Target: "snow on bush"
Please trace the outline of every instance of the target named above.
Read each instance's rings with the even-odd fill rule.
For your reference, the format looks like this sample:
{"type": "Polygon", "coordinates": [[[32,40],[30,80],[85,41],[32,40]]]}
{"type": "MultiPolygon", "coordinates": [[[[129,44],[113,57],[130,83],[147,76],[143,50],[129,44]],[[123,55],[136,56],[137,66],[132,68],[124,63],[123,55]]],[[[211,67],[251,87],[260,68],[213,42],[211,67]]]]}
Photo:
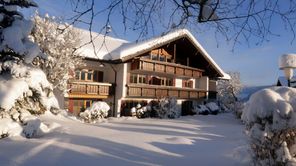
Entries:
{"type": "Polygon", "coordinates": [[[209,110],[208,107],[207,107],[204,105],[198,105],[194,108],[194,112],[199,113],[197,114],[208,115],[209,114],[209,110]]]}
{"type": "Polygon", "coordinates": [[[150,106],[146,105],[147,106],[141,106],[141,104],[137,104],[137,106],[136,107],[132,107],[131,110],[131,115],[134,116],[134,115],[138,118],[145,118],[150,117],[150,110],[151,112],[150,106]]]}
{"type": "Polygon", "coordinates": [[[87,108],[85,111],[80,113],[79,115],[81,119],[85,122],[89,123],[93,123],[101,119],[103,119],[107,117],[108,115],[108,111],[110,110],[110,106],[105,102],[99,101],[92,104],[91,107],[87,108]]]}
{"type": "Polygon", "coordinates": [[[29,36],[34,24],[31,21],[24,19],[22,13],[17,11],[17,7],[24,7],[37,6],[32,0],[12,1],[7,1],[0,1],[2,8],[0,15],[4,17],[0,21],[1,27],[0,36],[1,40],[0,45],[0,120],[0,133],[8,133],[0,135],[2,137],[13,135],[19,131],[16,122],[23,126],[23,134],[28,137],[32,137],[38,135],[38,130],[43,126],[41,122],[35,119],[37,118],[30,114],[41,114],[48,110],[52,111],[58,109],[57,102],[53,96],[51,83],[48,82],[46,76],[42,70],[33,64],[33,62],[37,57],[46,59],[46,57],[40,50],[37,44],[34,43],[29,36]],[[28,120],[29,115],[33,116],[28,120]],[[12,120],[8,120],[9,116],[12,120]],[[11,131],[15,129],[16,132],[11,131]]]}
{"type": "Polygon", "coordinates": [[[253,149],[255,161],[257,165],[296,165],[296,118],[296,89],[292,88],[284,87],[272,87],[259,91],[252,95],[248,102],[243,110],[242,119],[245,122],[247,129],[251,142],[251,148],[253,149]]]}
{"type": "Polygon", "coordinates": [[[217,114],[218,113],[220,109],[217,104],[213,102],[210,102],[206,104],[206,108],[207,106],[212,114],[217,114]]]}
{"type": "Polygon", "coordinates": [[[169,119],[179,118],[181,115],[181,110],[177,105],[177,100],[175,98],[167,97],[168,98],[164,98],[157,102],[155,102],[155,103],[152,107],[153,110],[156,111],[157,116],[160,118],[171,118],[169,119]]]}

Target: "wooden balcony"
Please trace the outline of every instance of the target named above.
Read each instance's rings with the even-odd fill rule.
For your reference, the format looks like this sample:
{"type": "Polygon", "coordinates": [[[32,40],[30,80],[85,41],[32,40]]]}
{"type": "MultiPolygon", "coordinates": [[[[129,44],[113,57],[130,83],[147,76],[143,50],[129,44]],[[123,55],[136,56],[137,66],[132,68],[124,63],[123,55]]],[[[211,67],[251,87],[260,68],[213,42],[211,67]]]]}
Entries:
{"type": "Polygon", "coordinates": [[[205,98],[206,96],[206,92],[205,90],[197,89],[185,88],[181,88],[166,86],[146,85],[147,84],[142,85],[136,84],[131,84],[127,85],[127,96],[130,97],[150,98],[157,98],[170,97],[174,97],[182,99],[194,99],[205,98]]]}
{"type": "Polygon", "coordinates": [[[204,70],[199,69],[182,65],[177,64],[173,63],[157,61],[152,60],[148,59],[141,58],[137,58],[136,60],[135,58],[131,64],[131,70],[136,70],[145,71],[149,73],[150,72],[162,73],[172,75],[184,77],[194,78],[198,78],[202,76],[202,72],[204,72],[204,70]]]}
{"type": "Polygon", "coordinates": [[[67,96],[65,97],[78,98],[107,98],[110,94],[110,87],[113,85],[109,83],[91,82],[75,81],[72,82],[68,83],[68,89],[70,89],[67,96]]]}

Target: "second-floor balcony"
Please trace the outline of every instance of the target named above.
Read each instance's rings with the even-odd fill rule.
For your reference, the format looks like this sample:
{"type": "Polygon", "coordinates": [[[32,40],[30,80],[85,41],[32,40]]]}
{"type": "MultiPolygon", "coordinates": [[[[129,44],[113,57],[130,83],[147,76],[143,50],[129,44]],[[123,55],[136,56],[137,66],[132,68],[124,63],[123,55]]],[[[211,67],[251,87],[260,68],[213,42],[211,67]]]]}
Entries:
{"type": "Polygon", "coordinates": [[[181,88],[165,86],[150,85],[130,84],[128,85],[127,86],[127,96],[130,97],[152,98],[174,97],[182,99],[194,99],[205,98],[206,96],[206,90],[199,89],[185,88],[181,88]]]}
{"type": "Polygon", "coordinates": [[[68,96],[71,97],[85,97],[90,96],[96,98],[107,98],[110,94],[110,87],[113,85],[109,83],[94,82],[78,81],[71,81],[73,82],[68,83],[68,90],[69,88],[68,96]]]}
{"type": "Polygon", "coordinates": [[[131,70],[139,70],[149,72],[164,73],[169,75],[173,75],[178,77],[182,77],[197,78],[201,77],[202,75],[203,70],[178,64],[166,62],[156,61],[148,59],[142,58],[137,58],[136,60],[135,58],[131,64],[131,70]]]}

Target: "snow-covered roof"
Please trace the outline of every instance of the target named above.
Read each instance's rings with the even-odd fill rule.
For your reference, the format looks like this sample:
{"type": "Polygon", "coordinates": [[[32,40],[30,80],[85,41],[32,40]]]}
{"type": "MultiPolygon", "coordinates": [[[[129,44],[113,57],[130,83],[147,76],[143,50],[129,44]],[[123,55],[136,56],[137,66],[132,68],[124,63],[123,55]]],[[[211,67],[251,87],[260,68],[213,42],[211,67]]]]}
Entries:
{"type": "MultiPolygon", "coordinates": [[[[190,32],[186,29],[179,29],[174,31],[173,31],[161,36],[160,36],[136,43],[130,43],[127,41],[110,37],[95,33],[92,34],[94,43],[96,48],[96,56],[94,53],[92,44],[89,44],[83,47],[82,50],[83,56],[90,58],[105,60],[118,60],[125,61],[151,50],[159,47],[171,42],[185,37],[190,40],[190,41],[194,46],[201,54],[213,67],[221,76],[220,79],[230,79],[231,77],[222,70],[211,57],[201,45],[190,32]]],[[[89,31],[82,30],[83,39],[84,43],[89,42],[90,38],[89,31]]]]}
{"type": "Polygon", "coordinates": [[[114,57],[118,56],[114,53],[114,50],[124,46],[124,45],[128,44],[128,41],[111,37],[106,35],[95,33],[97,32],[91,32],[87,30],[79,29],[78,30],[80,31],[81,39],[81,43],[83,46],[78,50],[84,58],[85,57],[95,59],[114,60],[114,57]],[[91,44],[91,40],[92,38],[92,42],[91,44]]]}

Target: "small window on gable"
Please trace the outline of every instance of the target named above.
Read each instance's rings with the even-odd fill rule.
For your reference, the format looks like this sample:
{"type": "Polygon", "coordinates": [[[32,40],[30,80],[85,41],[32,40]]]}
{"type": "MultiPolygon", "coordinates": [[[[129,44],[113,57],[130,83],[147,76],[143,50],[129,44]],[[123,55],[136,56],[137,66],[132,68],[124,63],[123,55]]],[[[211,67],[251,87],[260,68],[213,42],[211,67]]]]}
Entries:
{"type": "Polygon", "coordinates": [[[159,56],[159,61],[161,61],[165,62],[166,60],[165,56],[159,56]]]}

